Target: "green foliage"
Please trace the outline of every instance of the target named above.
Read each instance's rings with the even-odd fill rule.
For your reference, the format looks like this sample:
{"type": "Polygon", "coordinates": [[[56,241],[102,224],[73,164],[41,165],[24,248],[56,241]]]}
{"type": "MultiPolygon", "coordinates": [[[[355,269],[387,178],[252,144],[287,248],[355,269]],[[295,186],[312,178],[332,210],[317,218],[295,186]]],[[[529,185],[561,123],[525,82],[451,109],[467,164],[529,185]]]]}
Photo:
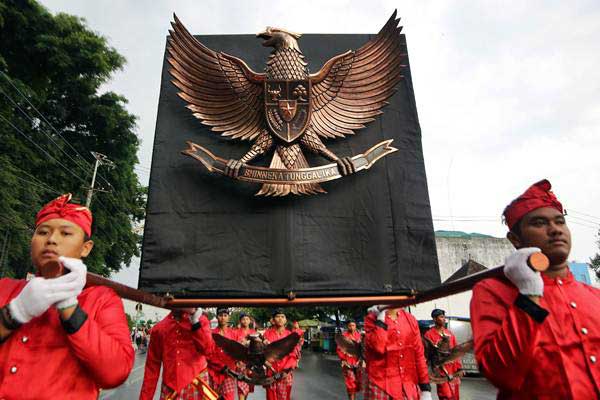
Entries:
{"type": "MultiPolygon", "coordinates": [[[[600,279],[600,252],[590,259],[590,266],[595,272],[597,277],[600,279]]],[[[598,239],[597,244],[600,250],[600,230],[597,234],[598,239]]]]}
{"type": "Polygon", "coordinates": [[[96,193],[91,205],[96,229],[93,238],[96,246],[86,262],[89,270],[106,276],[131,262],[132,256],[139,256],[140,236],[132,231],[132,225],[144,217],[146,191],[139,183],[133,168],[138,161],[136,155],[140,140],[135,134],[135,117],[126,111],[126,99],[112,92],[100,93],[99,89],[126,61],[102,36],[86,28],[84,20],[65,14],[52,15],[35,1],[0,0],[0,127],[0,250],[5,237],[10,237],[10,246],[5,264],[0,266],[2,274],[22,277],[33,268],[29,259],[29,244],[35,214],[42,205],[63,193],[72,192],[76,201],[85,202],[86,186],[90,184],[92,169],[91,150],[107,155],[117,166],[111,170],[100,167],[97,187],[112,189],[110,193],[96,193]]]}
{"type": "Polygon", "coordinates": [[[127,313],[125,313],[127,321],[128,327],[131,332],[135,325],[135,322],[133,318],[127,313]]]}
{"type": "MultiPolygon", "coordinates": [[[[306,319],[314,319],[327,322],[332,318],[335,324],[337,320],[340,324],[350,318],[362,318],[366,313],[367,307],[361,306],[347,306],[343,307],[327,306],[310,306],[305,307],[288,307],[284,308],[288,322],[299,321],[306,319]]],[[[242,310],[254,317],[257,322],[261,325],[266,325],[271,319],[273,308],[243,308],[242,310]]],[[[239,313],[235,315],[237,319],[233,321],[234,313],[229,320],[237,324],[238,317],[239,313]]]]}

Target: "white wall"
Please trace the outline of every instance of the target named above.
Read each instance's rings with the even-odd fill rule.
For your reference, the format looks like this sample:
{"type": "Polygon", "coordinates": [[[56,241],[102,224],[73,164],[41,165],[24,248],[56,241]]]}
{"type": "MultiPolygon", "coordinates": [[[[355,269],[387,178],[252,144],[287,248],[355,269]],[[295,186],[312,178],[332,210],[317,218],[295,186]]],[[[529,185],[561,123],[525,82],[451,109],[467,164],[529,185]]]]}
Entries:
{"type": "Polygon", "coordinates": [[[164,318],[171,311],[164,309],[144,304],[142,304],[142,310],[139,316],[135,308],[137,303],[133,301],[126,299],[122,299],[125,311],[128,314],[134,319],[138,318],[142,320],[146,320],[150,319],[156,322],[164,318]]]}
{"type": "MultiPolygon", "coordinates": [[[[459,238],[453,237],[441,237],[436,235],[436,245],[442,283],[470,259],[490,268],[502,265],[506,256],[515,250],[508,240],[504,238],[482,237],[459,238]]],[[[417,319],[430,319],[431,310],[438,308],[444,309],[448,316],[470,317],[469,306],[471,296],[470,291],[409,307],[411,312],[417,319]]]]}

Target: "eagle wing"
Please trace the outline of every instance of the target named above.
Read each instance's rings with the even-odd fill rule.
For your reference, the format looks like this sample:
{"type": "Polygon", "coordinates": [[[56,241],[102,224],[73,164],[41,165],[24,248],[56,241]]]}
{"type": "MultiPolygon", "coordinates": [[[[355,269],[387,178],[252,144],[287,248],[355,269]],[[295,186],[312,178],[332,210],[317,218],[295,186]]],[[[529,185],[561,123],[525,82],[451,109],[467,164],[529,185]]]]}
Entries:
{"type": "Polygon", "coordinates": [[[373,121],[374,117],[382,113],[381,108],[388,104],[386,100],[395,92],[395,86],[401,79],[402,59],[406,54],[401,53],[403,45],[400,34],[402,27],[398,26],[397,12],[395,11],[378,34],[357,50],[344,53],[330,59],[319,72],[310,76],[312,87],[311,99],[312,111],[311,121],[313,129],[322,137],[329,138],[343,137],[354,134],[356,130],[364,128],[366,123],[373,121]]]}
{"type": "Polygon", "coordinates": [[[296,346],[300,340],[300,336],[294,332],[289,335],[281,339],[276,341],[269,344],[265,347],[264,355],[266,360],[271,362],[275,360],[279,360],[283,358],[291,352],[296,346]]]}
{"type": "Polygon", "coordinates": [[[253,140],[264,128],[264,118],[262,110],[263,83],[267,75],[253,72],[244,61],[222,52],[216,52],[206,47],[191,35],[175,15],[168,41],[168,61],[171,65],[170,72],[173,77],[172,83],[179,89],[178,95],[188,103],[187,108],[191,110],[196,118],[216,132],[220,132],[222,136],[245,140],[253,140]]]}
{"type": "Polygon", "coordinates": [[[214,341],[216,345],[222,349],[229,356],[234,359],[239,361],[248,362],[248,349],[244,346],[236,341],[227,338],[217,333],[213,333],[212,336],[214,341]]]}
{"type": "Polygon", "coordinates": [[[362,344],[346,337],[340,333],[335,333],[335,341],[338,347],[339,347],[346,353],[354,357],[358,358],[362,358],[362,344]]]}

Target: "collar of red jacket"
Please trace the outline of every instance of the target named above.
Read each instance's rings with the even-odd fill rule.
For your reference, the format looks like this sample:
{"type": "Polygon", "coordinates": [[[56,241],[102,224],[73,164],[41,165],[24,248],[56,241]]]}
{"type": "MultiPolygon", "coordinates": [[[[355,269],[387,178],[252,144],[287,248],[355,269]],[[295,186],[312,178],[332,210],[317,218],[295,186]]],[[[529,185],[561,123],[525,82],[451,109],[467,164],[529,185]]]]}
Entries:
{"type": "Polygon", "coordinates": [[[547,275],[543,273],[541,274],[544,282],[544,285],[551,285],[568,284],[575,281],[575,280],[574,276],[570,270],[571,269],[568,269],[567,274],[563,277],[551,277],[545,276],[547,275]]]}
{"type": "Polygon", "coordinates": [[[505,209],[503,213],[504,219],[510,230],[511,228],[526,214],[539,208],[547,207],[554,208],[563,214],[563,206],[551,190],[551,184],[548,180],[544,179],[532,185],[521,195],[510,203],[505,209]]]}
{"type": "Polygon", "coordinates": [[[88,208],[78,204],[70,203],[72,196],[71,192],[58,197],[45,205],[36,215],[36,227],[46,221],[53,219],[63,219],[71,222],[81,227],[88,237],[91,237],[92,213],[88,208]]]}

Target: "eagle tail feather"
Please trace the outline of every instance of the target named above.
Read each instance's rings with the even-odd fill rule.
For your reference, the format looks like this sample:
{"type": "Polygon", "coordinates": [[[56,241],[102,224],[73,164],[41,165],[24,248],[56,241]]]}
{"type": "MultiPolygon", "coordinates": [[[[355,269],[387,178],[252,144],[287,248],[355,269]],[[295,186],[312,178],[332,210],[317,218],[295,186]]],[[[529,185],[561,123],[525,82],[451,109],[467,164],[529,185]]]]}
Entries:
{"type": "MultiPolygon", "coordinates": [[[[285,196],[290,194],[299,195],[310,195],[327,192],[317,183],[291,184],[278,184],[264,183],[261,188],[260,191],[256,193],[256,196],[285,196]]],[[[307,161],[302,152],[299,153],[297,158],[292,167],[289,167],[285,165],[280,156],[278,151],[275,151],[269,168],[276,169],[293,169],[308,168],[309,166],[307,161]]]]}

